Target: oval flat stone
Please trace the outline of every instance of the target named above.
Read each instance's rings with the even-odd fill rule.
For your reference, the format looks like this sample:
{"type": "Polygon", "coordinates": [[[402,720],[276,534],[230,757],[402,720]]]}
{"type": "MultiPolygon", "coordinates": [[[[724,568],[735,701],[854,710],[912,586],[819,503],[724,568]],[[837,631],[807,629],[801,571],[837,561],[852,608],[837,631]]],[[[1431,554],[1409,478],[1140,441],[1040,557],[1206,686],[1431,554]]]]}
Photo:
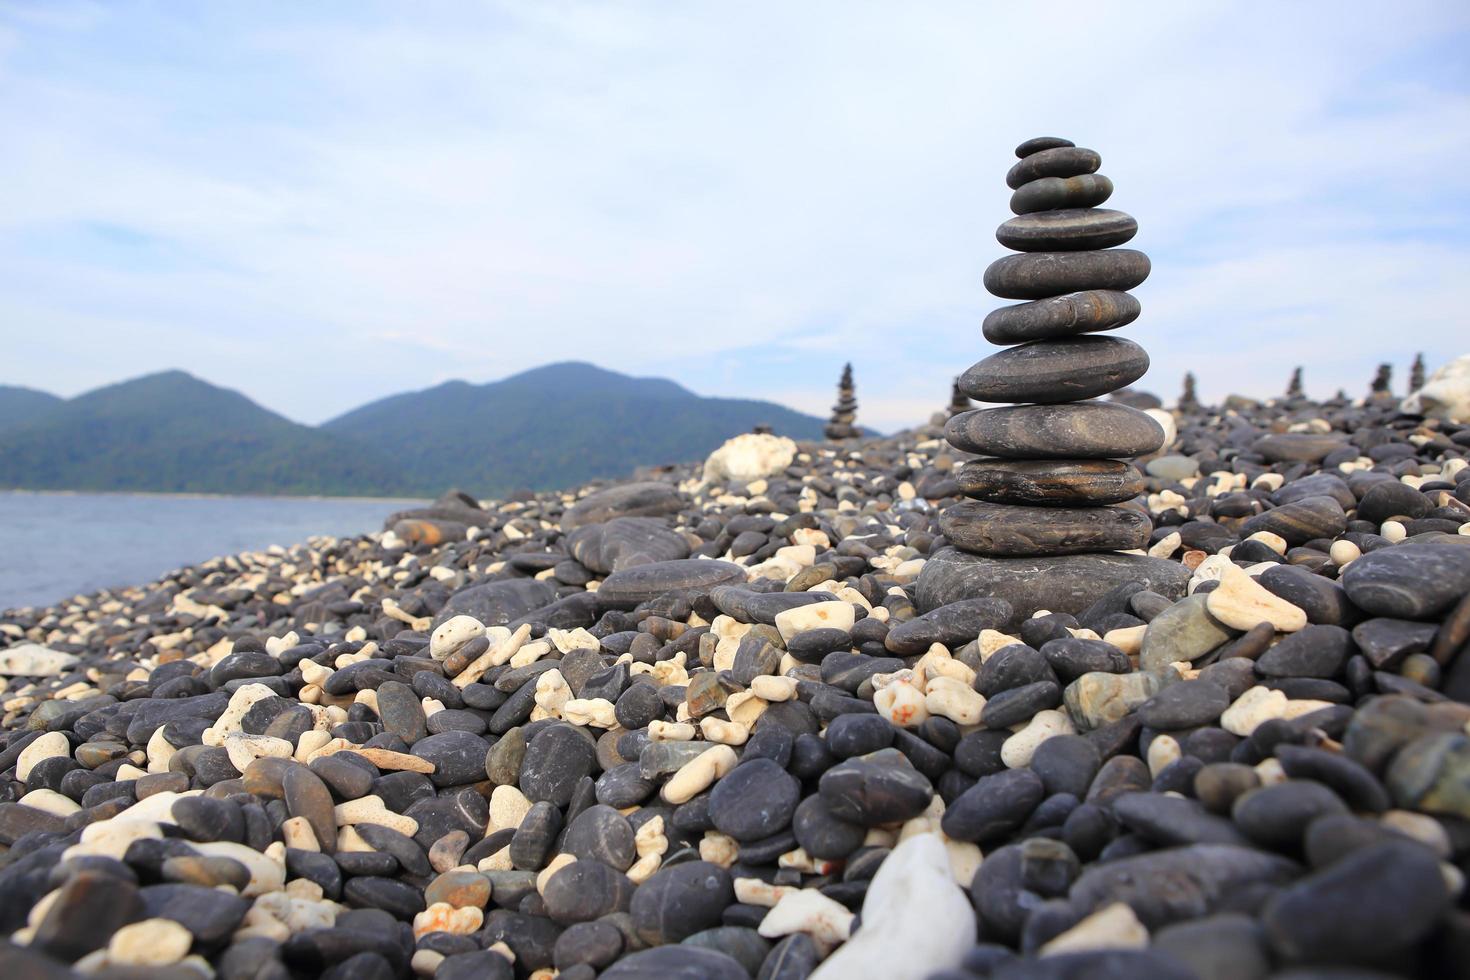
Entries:
{"type": "Polygon", "coordinates": [[[1038,506],[1058,506],[1119,503],[1136,497],[1146,489],[1143,476],[1135,467],[1119,460],[1026,460],[980,459],[964,463],[955,474],[961,492],[967,496],[996,503],[1038,506]]]}
{"type": "Polygon", "coordinates": [[[1017,146],[1015,150],[1016,157],[1023,159],[1044,150],[1062,147],[1074,147],[1075,143],[1066,139],[1055,137],[1036,137],[1027,140],[1017,146]]]}
{"type": "Polygon", "coordinates": [[[1015,215],[1050,210],[1094,207],[1103,203],[1110,197],[1114,188],[1110,179],[1101,174],[1091,173],[1066,178],[1058,177],[1044,177],[1025,184],[1015,190],[1010,202],[1010,207],[1015,215]]]}
{"type": "Polygon", "coordinates": [[[1154,452],[1162,446],[1165,436],[1162,427],[1146,413],[1117,403],[1086,402],[1060,405],[1022,405],[978,410],[957,415],[946,422],[946,439],[958,449],[987,456],[1020,459],[1099,459],[1132,457],[1154,452]]]}
{"type": "Polygon", "coordinates": [[[955,546],[967,551],[993,557],[1024,557],[1135,549],[1146,547],[1152,527],[1150,517],[1136,510],[1114,507],[1060,508],[1018,506],[971,500],[958,503],[944,510],[940,516],[940,529],[955,546]]]}
{"type": "Polygon", "coordinates": [[[998,345],[1008,345],[1027,341],[1056,339],[1118,328],[1138,318],[1141,308],[1139,301],[1128,293],[1114,290],[1086,290],[1000,308],[987,315],[981,329],[987,340],[998,345]]]}
{"type": "Polygon", "coordinates": [[[680,559],[633,566],[613,573],[606,578],[596,594],[600,604],[615,608],[631,608],[671,591],[686,589],[708,590],[718,585],[744,583],[747,578],[744,567],[729,562],[699,559],[680,559]]]}
{"type": "Polygon", "coordinates": [[[1007,172],[1006,181],[1008,187],[1016,189],[1029,182],[1048,177],[1067,178],[1096,172],[1101,164],[1100,155],[1092,150],[1071,145],[1040,150],[1023,158],[1007,172]]]}
{"type": "Polygon", "coordinates": [[[984,283],[989,293],[1004,298],[1034,300],[1082,290],[1129,290],[1147,280],[1151,267],[1148,257],[1141,251],[1130,249],[1109,249],[1100,251],[1069,252],[1065,251],[1034,252],[1003,257],[990,264],[984,275],[984,283]]]}
{"type": "Polygon", "coordinates": [[[1446,612],[1470,590],[1470,545],[1425,543],[1402,545],[1376,550],[1352,562],[1342,574],[1342,584],[1353,604],[1374,615],[1406,619],[1423,619],[1446,612]]]}
{"type": "Polygon", "coordinates": [[[1338,502],[1328,495],[1303,498],[1265,512],[1245,521],[1238,530],[1244,537],[1262,531],[1268,531],[1279,535],[1293,547],[1317,538],[1335,538],[1346,530],[1347,518],[1338,502]]]}
{"type": "Polygon", "coordinates": [[[1142,347],[1126,339],[1111,337],[1080,337],[1075,339],[1034,341],[993,354],[969,368],[960,378],[958,384],[961,392],[978,401],[1018,403],[1056,403],[1090,399],[1130,385],[1147,373],[1150,359],[1142,347]]]}
{"type": "Polygon", "coordinates": [[[1091,554],[1035,558],[989,558],[953,549],[942,549],[928,558],[916,584],[916,599],[921,613],[963,599],[986,595],[1007,600],[1013,607],[1013,617],[1000,629],[1011,632],[1040,609],[1079,615],[1118,585],[1128,582],[1142,582],[1149,591],[1175,600],[1183,595],[1191,575],[1188,568],[1177,562],[1143,556],[1116,554],[1091,554]]]}
{"type": "Polygon", "coordinates": [[[1346,441],[1338,436],[1307,433],[1282,433],[1263,436],[1250,447],[1271,462],[1320,462],[1329,454],[1346,446],[1346,441]]]}
{"type": "Polygon", "coordinates": [[[1091,208],[1078,208],[1029,213],[1009,219],[1000,225],[996,233],[997,240],[1005,247],[1024,252],[1106,249],[1129,242],[1137,233],[1137,221],[1131,216],[1118,210],[1091,208]]]}

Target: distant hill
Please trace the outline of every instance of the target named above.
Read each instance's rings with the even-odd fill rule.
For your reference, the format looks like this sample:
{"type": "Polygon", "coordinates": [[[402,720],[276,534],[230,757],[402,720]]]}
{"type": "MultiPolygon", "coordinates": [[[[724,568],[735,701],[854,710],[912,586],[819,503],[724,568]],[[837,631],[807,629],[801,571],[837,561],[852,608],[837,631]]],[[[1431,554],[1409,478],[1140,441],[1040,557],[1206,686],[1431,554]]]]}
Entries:
{"type": "Polygon", "coordinates": [[[0,485],[33,489],[370,495],[382,492],[389,463],[374,451],[271,413],[237,392],[213,386],[180,371],[168,371],[105,387],[63,402],[27,421],[0,433],[0,485]]]}
{"type": "Polygon", "coordinates": [[[65,402],[62,398],[46,392],[17,386],[0,385],[0,433],[35,420],[65,402]]]}
{"type": "Polygon", "coordinates": [[[180,371],[168,371],[105,387],[66,401],[23,388],[0,388],[0,488],[130,491],[359,495],[434,495],[453,485],[483,496],[498,496],[519,488],[543,489],[574,486],[595,478],[629,476],[637,466],[698,460],[728,438],[762,424],[796,439],[820,439],[823,421],[769,402],[701,397],[668,380],[634,378],[582,363],[560,363],[480,386],[458,381],[373,402],[316,428],[297,424],[258,405],[240,393],[215,386],[180,371]]]}
{"type": "Polygon", "coordinates": [[[702,457],[728,438],[766,423],[778,434],[798,439],[820,439],[823,421],[766,401],[701,397],[669,380],[631,377],[581,362],[563,362],[535,369],[495,382],[478,385],[457,381],[376,401],[324,424],[322,430],[380,448],[433,491],[452,484],[483,495],[499,495],[516,488],[544,489],[577,485],[593,478],[625,476],[641,465],[682,462],[702,457]]]}

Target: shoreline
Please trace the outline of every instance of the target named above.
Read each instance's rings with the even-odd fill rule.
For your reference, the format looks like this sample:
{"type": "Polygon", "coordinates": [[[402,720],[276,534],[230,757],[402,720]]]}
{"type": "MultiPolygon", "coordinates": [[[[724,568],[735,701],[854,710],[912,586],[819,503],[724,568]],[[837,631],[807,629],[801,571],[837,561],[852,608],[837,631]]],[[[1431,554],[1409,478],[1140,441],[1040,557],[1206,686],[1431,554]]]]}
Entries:
{"type": "Polygon", "coordinates": [[[89,496],[168,498],[183,499],[242,499],[310,501],[420,504],[433,500],[431,496],[412,497],[388,496],[304,495],[280,494],[149,491],[119,490],[65,490],[10,488],[0,488],[0,496],[66,496],[70,497],[89,496]]]}

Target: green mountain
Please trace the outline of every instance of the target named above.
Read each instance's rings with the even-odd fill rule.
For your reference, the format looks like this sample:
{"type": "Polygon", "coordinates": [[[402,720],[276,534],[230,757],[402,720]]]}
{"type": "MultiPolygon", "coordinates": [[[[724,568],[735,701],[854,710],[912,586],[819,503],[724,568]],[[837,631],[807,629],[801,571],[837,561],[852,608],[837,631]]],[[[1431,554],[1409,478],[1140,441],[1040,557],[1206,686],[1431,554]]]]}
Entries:
{"type": "Polygon", "coordinates": [[[238,393],[211,385],[180,371],[168,371],[101,388],[56,405],[35,418],[0,433],[0,485],[32,489],[301,494],[371,494],[381,493],[389,465],[376,451],[277,416],[238,393]]]}
{"type": "Polygon", "coordinates": [[[33,389],[16,386],[0,385],[0,433],[35,420],[63,403],[63,399],[49,393],[33,389]]]}
{"type": "Polygon", "coordinates": [[[458,381],[373,402],[317,428],[297,424],[243,397],[176,370],[150,375],[63,400],[26,389],[0,387],[0,488],[130,491],[365,495],[435,495],[454,485],[485,497],[520,488],[543,489],[574,486],[594,478],[628,476],[638,466],[700,459],[724,440],[762,423],[794,439],[821,439],[822,421],[769,402],[700,397],[668,380],[634,378],[581,363],[562,362],[479,386],[458,381]]]}
{"type": "Polygon", "coordinates": [[[413,482],[423,492],[437,492],[452,484],[482,495],[499,495],[517,488],[545,489],[577,485],[593,478],[627,476],[638,466],[688,461],[706,455],[726,439],[765,423],[779,434],[798,439],[820,439],[823,421],[765,401],[701,397],[665,379],[634,378],[577,361],[544,366],[495,382],[478,385],[457,381],[376,401],[324,424],[323,430],[381,448],[413,476],[413,482]]]}

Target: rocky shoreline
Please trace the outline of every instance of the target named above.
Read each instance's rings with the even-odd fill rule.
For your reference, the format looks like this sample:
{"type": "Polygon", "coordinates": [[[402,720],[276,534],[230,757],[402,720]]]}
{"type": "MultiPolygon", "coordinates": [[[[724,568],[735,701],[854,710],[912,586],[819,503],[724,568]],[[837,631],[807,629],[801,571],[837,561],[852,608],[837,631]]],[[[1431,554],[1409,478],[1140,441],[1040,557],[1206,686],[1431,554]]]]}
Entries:
{"type": "MultiPolygon", "coordinates": [[[[1387,393],[1362,401],[1290,399],[1161,413],[1167,445],[1139,461],[1143,492],[1111,507],[1145,530],[1148,565],[1108,552],[993,560],[951,548],[938,516],[976,486],[937,424],[890,438],[800,445],[769,435],[740,436],[705,463],[641,474],[636,482],[485,504],[452,492],[427,509],[396,515],[383,533],[216,559],[147,585],[0,615],[0,977],[386,977],[743,978],[1462,976],[1470,959],[1465,879],[1470,853],[1470,426],[1404,414],[1387,393]]],[[[1043,508],[1020,506],[998,531],[1024,536],[1043,508]]]]}

